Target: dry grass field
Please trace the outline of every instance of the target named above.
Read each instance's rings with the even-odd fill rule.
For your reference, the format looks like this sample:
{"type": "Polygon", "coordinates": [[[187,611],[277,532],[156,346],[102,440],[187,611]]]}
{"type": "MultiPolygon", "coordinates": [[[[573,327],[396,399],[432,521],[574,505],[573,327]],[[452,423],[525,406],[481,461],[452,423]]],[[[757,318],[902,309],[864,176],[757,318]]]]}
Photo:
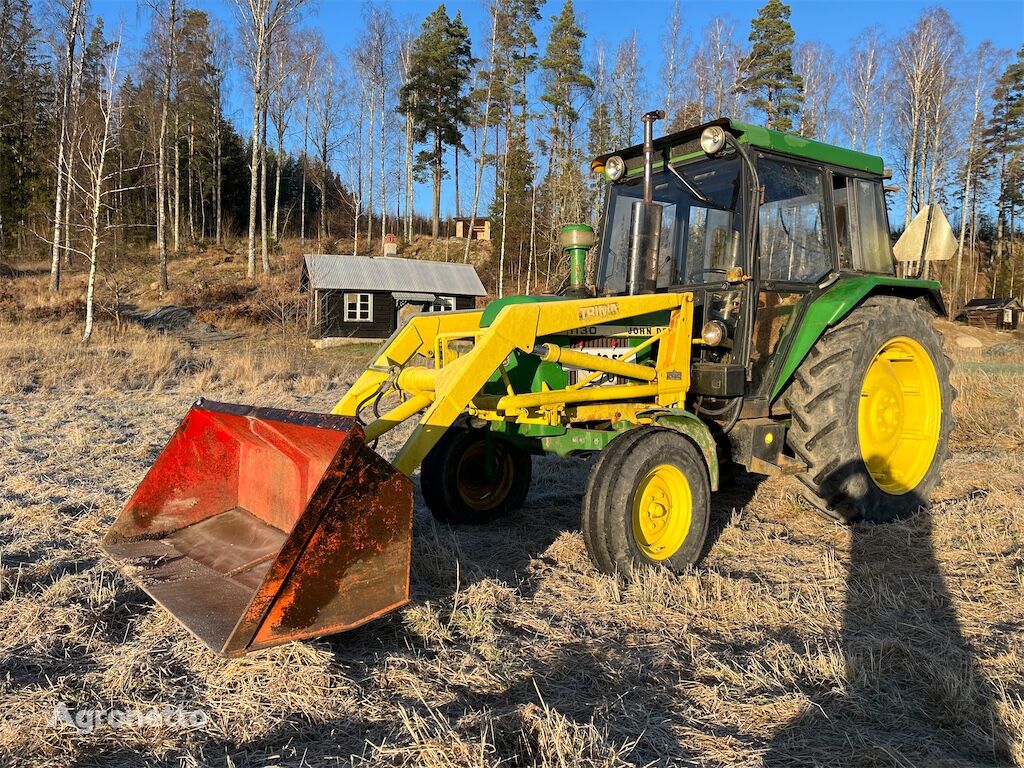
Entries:
{"type": "MultiPolygon", "coordinates": [[[[417,498],[411,606],[345,635],[266,650],[230,662],[213,656],[101,557],[97,543],[196,396],[322,411],[329,409],[370,353],[364,346],[313,351],[292,328],[249,328],[241,338],[196,346],[131,325],[118,331],[105,322],[90,347],[80,347],[77,310],[46,299],[35,277],[6,281],[21,307],[0,317],[0,766],[322,766],[326,765],[527,766],[695,765],[700,766],[923,766],[1024,765],[1024,347],[962,351],[949,340],[968,331],[941,324],[957,363],[954,450],[931,509],[901,524],[850,529],[827,523],[795,500],[794,481],[738,475],[713,499],[714,541],[701,567],[678,579],[656,574],[625,582],[597,574],[585,552],[577,515],[588,463],[539,459],[527,508],[499,523],[469,530],[437,525],[417,498]],[[70,710],[181,708],[206,712],[207,723],[193,728],[101,725],[89,734],[50,719],[60,703],[70,710]]],[[[1010,336],[978,333],[984,344],[1014,342],[1010,336]]],[[[386,458],[398,449],[394,437],[378,448],[386,458]]]]}

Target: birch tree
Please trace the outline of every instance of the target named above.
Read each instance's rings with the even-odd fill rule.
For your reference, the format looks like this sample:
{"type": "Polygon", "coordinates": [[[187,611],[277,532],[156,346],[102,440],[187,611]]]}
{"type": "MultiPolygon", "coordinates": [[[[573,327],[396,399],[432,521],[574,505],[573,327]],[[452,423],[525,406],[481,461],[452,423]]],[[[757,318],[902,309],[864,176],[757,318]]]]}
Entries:
{"type": "Polygon", "coordinates": [[[271,76],[272,84],[269,113],[276,134],[276,157],[273,202],[270,237],[276,244],[280,237],[280,207],[282,168],[285,156],[284,141],[291,120],[294,107],[300,95],[303,80],[306,75],[306,66],[302,59],[302,52],[293,36],[289,34],[286,38],[282,39],[271,50],[271,76]]]}
{"type": "Polygon", "coordinates": [[[968,220],[976,185],[977,168],[984,160],[988,148],[983,140],[985,113],[983,109],[983,99],[996,75],[1000,56],[990,41],[984,41],[968,57],[974,64],[973,89],[964,165],[958,245],[953,283],[950,298],[950,316],[956,317],[960,308],[968,299],[966,295],[961,295],[963,260],[968,220]]]}
{"type": "Polygon", "coordinates": [[[78,148],[82,167],[85,171],[90,203],[89,240],[87,255],[89,266],[86,294],[86,315],[83,336],[83,343],[89,342],[93,332],[96,282],[98,266],[100,241],[102,234],[101,216],[111,177],[117,175],[108,169],[107,160],[111,147],[115,122],[115,92],[117,80],[117,66],[120,47],[120,38],[110,46],[106,63],[104,81],[98,101],[99,118],[92,129],[83,130],[83,140],[78,148]]]}
{"type": "Polygon", "coordinates": [[[847,64],[843,71],[843,80],[849,104],[847,115],[847,126],[851,147],[863,151],[867,151],[872,128],[884,120],[883,101],[884,81],[883,76],[884,54],[884,40],[880,28],[872,26],[866,29],[852,41],[847,64]]]}
{"type": "Polygon", "coordinates": [[[803,101],[799,118],[798,133],[802,136],[829,142],[835,105],[834,96],[836,91],[837,73],[835,68],[836,54],[834,50],[816,41],[810,41],[797,46],[795,56],[794,65],[803,82],[803,101]]]}
{"type": "Polygon", "coordinates": [[[924,184],[925,162],[934,137],[928,132],[927,120],[946,96],[945,90],[946,80],[943,74],[954,51],[954,46],[949,43],[958,36],[947,12],[941,9],[931,9],[920,16],[908,33],[898,40],[894,48],[894,73],[896,81],[893,90],[896,118],[896,129],[904,154],[906,193],[904,229],[909,225],[925,194],[924,184]]]}
{"type": "Polygon", "coordinates": [[[243,38],[248,58],[251,88],[253,93],[253,107],[250,160],[250,184],[247,253],[247,276],[252,279],[256,273],[256,241],[257,209],[261,160],[261,128],[268,102],[266,70],[269,49],[272,37],[279,27],[297,13],[307,0],[234,0],[240,19],[243,38]]]}
{"type": "Polygon", "coordinates": [[[662,56],[661,81],[664,88],[664,97],[665,113],[671,119],[679,112],[678,102],[682,92],[682,76],[687,44],[686,32],[683,22],[680,0],[674,0],[671,13],[662,35],[662,56]]]}

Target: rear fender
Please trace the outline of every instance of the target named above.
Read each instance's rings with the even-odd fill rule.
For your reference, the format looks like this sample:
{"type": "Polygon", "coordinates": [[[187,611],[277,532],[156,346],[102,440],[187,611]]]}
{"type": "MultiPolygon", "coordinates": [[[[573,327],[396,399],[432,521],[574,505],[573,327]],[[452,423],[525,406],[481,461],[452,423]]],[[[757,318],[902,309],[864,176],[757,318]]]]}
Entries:
{"type": "Polygon", "coordinates": [[[839,322],[866,299],[872,296],[894,296],[913,299],[923,299],[937,316],[946,316],[946,311],[941,295],[940,284],[934,281],[896,278],[878,275],[861,275],[841,278],[822,292],[808,296],[809,305],[804,313],[792,343],[787,352],[771,394],[771,400],[775,400],[785,388],[798,368],[814,345],[827,329],[839,322]]]}

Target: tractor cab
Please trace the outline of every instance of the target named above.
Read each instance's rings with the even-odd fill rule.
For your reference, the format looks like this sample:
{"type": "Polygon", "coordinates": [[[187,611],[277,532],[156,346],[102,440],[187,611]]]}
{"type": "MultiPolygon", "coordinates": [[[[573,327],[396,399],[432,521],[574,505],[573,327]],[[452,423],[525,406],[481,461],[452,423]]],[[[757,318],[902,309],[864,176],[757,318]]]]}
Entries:
{"type": "Polygon", "coordinates": [[[774,353],[786,345],[797,309],[847,272],[895,275],[882,186],[884,170],[879,158],[723,118],[654,140],[653,125],[662,113],[645,114],[645,143],[596,158],[591,167],[608,181],[593,282],[597,297],[685,291],[695,295],[695,325],[703,343],[694,352],[692,392],[712,414],[729,399],[743,395],[748,412],[767,414],[781,356],[774,353]]]}

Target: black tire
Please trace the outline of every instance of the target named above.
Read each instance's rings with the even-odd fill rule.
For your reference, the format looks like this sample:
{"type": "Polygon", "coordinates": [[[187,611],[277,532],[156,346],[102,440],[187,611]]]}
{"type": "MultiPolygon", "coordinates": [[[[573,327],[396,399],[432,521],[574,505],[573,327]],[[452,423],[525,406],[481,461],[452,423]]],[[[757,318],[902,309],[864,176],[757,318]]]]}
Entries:
{"type": "Polygon", "coordinates": [[[637,439],[656,428],[646,426],[631,429],[615,438],[602,450],[598,453],[588,475],[582,505],[582,531],[586,547],[592,561],[598,569],[605,573],[614,573],[615,567],[603,533],[603,509],[596,500],[605,494],[607,485],[614,479],[614,472],[608,470],[608,466],[615,467],[620,466],[625,460],[637,439]]]}
{"type": "Polygon", "coordinates": [[[596,567],[606,573],[627,575],[639,567],[662,567],[679,574],[697,562],[702,554],[710,519],[710,485],[708,471],[701,453],[689,439],[674,430],[643,426],[616,438],[602,451],[591,470],[583,502],[583,529],[588,551],[596,567]],[[634,521],[634,504],[654,469],[667,466],[675,469],[669,471],[684,478],[691,501],[688,524],[681,528],[681,543],[668,543],[666,550],[655,557],[651,555],[654,542],[639,541],[634,521]]]}
{"type": "MultiPolygon", "coordinates": [[[[878,297],[867,300],[818,340],[796,373],[782,400],[793,418],[786,440],[796,457],[809,467],[798,475],[806,501],[831,518],[848,524],[862,520],[881,523],[911,515],[927,504],[948,453],[948,437],[954,423],[951,409],[956,393],[949,383],[950,360],[943,353],[941,338],[933,326],[931,314],[912,300],[892,297],[878,297]],[[921,457],[916,471],[890,467],[885,456],[869,458],[877,473],[873,475],[862,453],[872,450],[869,436],[862,442],[860,423],[862,397],[868,397],[866,377],[874,361],[902,337],[915,341],[928,355],[937,378],[940,412],[922,405],[917,409],[932,414],[913,423],[927,422],[922,431],[930,435],[912,455],[921,457]],[[938,435],[930,464],[926,464],[932,435],[938,435]],[[903,488],[894,478],[905,471],[908,476],[903,488]]],[[[897,446],[903,445],[904,423],[912,423],[905,415],[915,407],[903,400],[908,391],[901,388],[896,407],[885,414],[897,446]]]]}
{"type": "Polygon", "coordinates": [[[532,466],[530,454],[518,446],[499,438],[490,438],[495,455],[496,474],[493,478],[485,478],[484,459],[488,436],[487,429],[474,429],[459,425],[449,428],[424,459],[420,471],[420,486],[425,501],[435,519],[452,524],[480,524],[492,521],[521,507],[525,501],[531,484],[532,466]]]}

